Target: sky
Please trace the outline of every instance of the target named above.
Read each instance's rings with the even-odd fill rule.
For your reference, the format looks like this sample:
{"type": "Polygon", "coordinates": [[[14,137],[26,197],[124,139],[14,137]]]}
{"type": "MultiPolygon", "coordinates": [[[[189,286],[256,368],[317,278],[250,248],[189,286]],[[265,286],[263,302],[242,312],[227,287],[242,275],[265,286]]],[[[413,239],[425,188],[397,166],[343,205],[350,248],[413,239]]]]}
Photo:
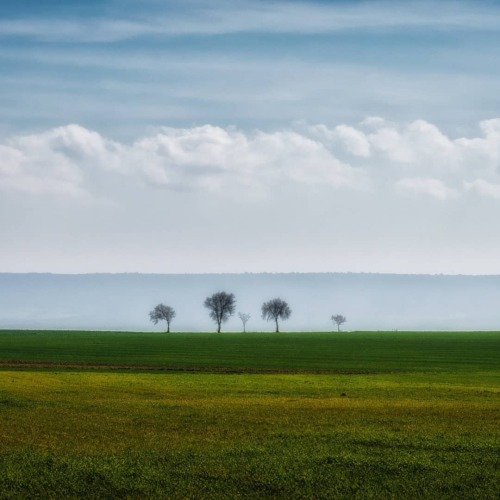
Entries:
{"type": "Polygon", "coordinates": [[[63,0],[0,2],[0,272],[43,272],[66,273],[109,272],[181,273],[248,272],[352,272],[458,274],[500,274],[500,64],[500,1],[353,1],[213,0],[209,1],[111,0],[63,0]]]}

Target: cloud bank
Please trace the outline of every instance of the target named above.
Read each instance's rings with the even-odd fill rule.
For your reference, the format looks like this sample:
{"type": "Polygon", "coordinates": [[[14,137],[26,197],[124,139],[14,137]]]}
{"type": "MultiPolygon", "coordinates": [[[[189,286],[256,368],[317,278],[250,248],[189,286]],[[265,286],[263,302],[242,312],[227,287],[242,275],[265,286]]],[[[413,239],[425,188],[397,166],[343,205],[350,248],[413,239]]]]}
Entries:
{"type": "Polygon", "coordinates": [[[223,197],[232,196],[267,197],[276,190],[297,186],[303,188],[382,193],[391,192],[400,196],[423,197],[443,202],[473,195],[500,200],[500,118],[481,121],[477,136],[450,138],[434,125],[423,120],[406,123],[393,123],[377,117],[371,117],[357,124],[340,124],[334,127],[298,123],[288,128],[271,131],[256,130],[250,131],[207,125],[188,128],[163,127],[154,134],[128,143],[116,141],[75,124],[55,128],[36,134],[11,137],[0,144],[0,190],[32,195],[65,197],[69,199],[101,197],[113,200],[114,186],[124,183],[135,189],[159,189],[201,192],[223,197]]]}

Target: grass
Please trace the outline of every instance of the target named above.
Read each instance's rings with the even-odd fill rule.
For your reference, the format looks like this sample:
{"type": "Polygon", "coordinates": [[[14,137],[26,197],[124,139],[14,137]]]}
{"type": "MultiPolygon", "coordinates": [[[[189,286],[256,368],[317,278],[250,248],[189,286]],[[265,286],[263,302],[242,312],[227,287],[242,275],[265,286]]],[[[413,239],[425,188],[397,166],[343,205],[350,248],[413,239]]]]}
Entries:
{"type": "Polygon", "coordinates": [[[1,332],[0,337],[0,359],[4,361],[60,361],[92,364],[205,368],[205,372],[74,368],[4,367],[0,372],[0,497],[92,498],[263,498],[498,498],[500,487],[500,335],[496,333],[445,333],[261,334],[163,334],[76,332],[1,332]],[[229,368],[242,373],[216,373],[229,368]]]}
{"type": "Polygon", "coordinates": [[[165,333],[50,331],[0,331],[0,362],[17,361],[163,367],[178,369],[225,369],[256,371],[269,370],[292,371],[359,371],[363,372],[412,371],[449,371],[460,372],[497,369],[500,352],[500,334],[496,332],[392,332],[312,333],[221,333],[165,333]]]}

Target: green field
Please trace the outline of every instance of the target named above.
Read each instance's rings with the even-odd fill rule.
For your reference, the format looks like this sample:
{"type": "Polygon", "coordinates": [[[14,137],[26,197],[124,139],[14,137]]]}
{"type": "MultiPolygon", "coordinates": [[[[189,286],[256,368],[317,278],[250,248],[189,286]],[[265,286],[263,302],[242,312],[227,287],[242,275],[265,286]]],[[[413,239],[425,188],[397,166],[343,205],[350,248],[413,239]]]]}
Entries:
{"type": "Polygon", "coordinates": [[[38,497],[66,497],[281,498],[499,498],[500,485],[500,334],[495,332],[405,332],[198,334],[0,331],[0,498],[38,497]]]}
{"type": "Polygon", "coordinates": [[[495,371],[499,368],[500,346],[500,334],[496,332],[392,332],[312,333],[221,333],[170,333],[104,332],[0,331],[0,362],[18,361],[100,365],[159,367],[179,369],[210,370],[225,369],[239,371],[301,371],[312,372],[323,371],[342,372],[460,372],[495,371]]]}

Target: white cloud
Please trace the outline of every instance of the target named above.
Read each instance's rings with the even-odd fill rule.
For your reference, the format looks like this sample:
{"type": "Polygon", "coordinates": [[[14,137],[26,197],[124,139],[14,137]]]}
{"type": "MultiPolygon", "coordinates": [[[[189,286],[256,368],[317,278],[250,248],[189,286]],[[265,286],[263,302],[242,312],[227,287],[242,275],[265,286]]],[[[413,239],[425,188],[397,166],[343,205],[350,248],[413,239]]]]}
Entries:
{"type": "Polygon", "coordinates": [[[326,125],[303,126],[300,130],[255,131],[249,132],[230,127],[224,128],[210,125],[188,128],[162,128],[156,134],[128,143],[117,142],[78,125],[60,127],[36,134],[14,137],[0,145],[0,189],[33,193],[79,197],[89,195],[113,199],[117,184],[127,184],[131,188],[154,186],[177,190],[207,191],[218,196],[264,195],[278,187],[295,186],[298,190],[306,188],[372,190],[395,188],[398,192],[429,196],[442,200],[453,198],[468,191],[495,199],[500,179],[498,170],[500,155],[500,119],[480,122],[481,136],[451,139],[434,125],[422,120],[417,120],[408,124],[395,124],[378,119],[371,122],[371,132],[344,123],[329,129],[326,125]]]}
{"type": "Polygon", "coordinates": [[[387,122],[384,118],[377,116],[369,116],[362,120],[359,124],[361,126],[365,128],[371,128],[375,129],[380,128],[387,124],[387,122]]]}
{"type": "Polygon", "coordinates": [[[367,136],[372,147],[383,154],[392,161],[398,163],[415,165],[419,170],[434,169],[447,169],[456,162],[455,148],[453,142],[448,138],[434,125],[422,120],[417,120],[405,126],[383,126],[367,136]]]}
{"type": "Polygon", "coordinates": [[[121,169],[123,164],[117,161],[125,149],[120,144],[103,138],[100,134],[75,124],[62,127],[58,127],[42,133],[17,137],[10,140],[10,145],[37,157],[41,158],[51,155],[58,158],[65,164],[69,166],[83,166],[88,163],[92,164],[98,157],[100,167],[112,169],[121,169]]]}
{"type": "Polygon", "coordinates": [[[320,142],[292,131],[263,132],[259,131],[246,134],[241,131],[208,125],[189,129],[164,128],[160,133],[137,142],[132,147],[132,155],[136,157],[148,157],[149,161],[141,163],[147,167],[135,165],[150,183],[180,188],[205,188],[211,191],[221,191],[242,188],[250,188],[262,190],[279,185],[292,183],[319,184],[335,187],[345,186],[356,187],[361,181],[359,173],[353,168],[339,160],[320,142]]]}
{"type": "Polygon", "coordinates": [[[464,159],[467,164],[475,163],[480,164],[485,174],[493,175],[497,174],[500,167],[500,120],[496,119],[480,121],[480,128],[483,133],[483,137],[467,138],[459,138],[456,142],[460,149],[464,159]]]}
{"type": "Polygon", "coordinates": [[[318,125],[309,127],[309,131],[314,135],[325,140],[340,144],[342,146],[351,154],[355,156],[366,157],[370,157],[370,144],[364,133],[351,126],[345,125],[338,125],[333,130],[323,125],[318,125]]]}
{"type": "Polygon", "coordinates": [[[493,183],[486,181],[483,179],[477,179],[472,182],[468,182],[464,183],[466,190],[470,191],[483,196],[496,199],[500,199],[500,183],[493,183]]]}
{"type": "MultiPolygon", "coordinates": [[[[460,137],[453,139],[446,135],[435,125],[420,119],[406,124],[391,123],[379,118],[361,121],[359,129],[349,126],[341,125],[332,129],[322,126],[311,127],[315,133],[322,131],[320,136],[330,139],[342,130],[343,145],[352,153],[357,152],[360,159],[350,158],[350,164],[361,166],[370,172],[373,183],[378,185],[382,182],[395,183],[398,190],[431,195],[440,199],[451,198],[463,192],[465,184],[473,181],[477,178],[483,178],[491,183],[500,182],[500,120],[488,120],[480,123],[481,136],[468,138],[460,137]],[[364,132],[365,127],[370,130],[364,132]]],[[[486,193],[485,189],[475,191],[486,193]]]]}
{"type": "Polygon", "coordinates": [[[5,145],[0,145],[0,189],[19,191],[34,194],[48,194],[82,198],[90,195],[85,186],[86,177],[92,177],[92,169],[122,170],[125,164],[122,159],[124,148],[118,144],[102,138],[99,134],[76,125],[63,126],[41,133],[11,138],[5,145]]]}
{"type": "Polygon", "coordinates": [[[398,191],[402,193],[424,194],[442,201],[455,197],[457,194],[455,190],[448,187],[441,181],[437,179],[416,177],[414,178],[405,178],[396,182],[395,186],[398,191]]]}
{"type": "Polygon", "coordinates": [[[375,150],[377,150],[386,156],[390,160],[397,163],[410,163],[414,158],[412,149],[397,130],[392,128],[382,128],[367,136],[368,140],[375,150]]]}
{"type": "Polygon", "coordinates": [[[50,150],[42,139],[38,136],[32,142],[28,136],[14,141],[9,145],[0,145],[0,188],[6,190],[12,190],[35,194],[57,194],[73,196],[81,196],[83,192],[80,186],[81,182],[81,176],[79,168],[66,158],[50,150]]]}
{"type": "Polygon", "coordinates": [[[360,172],[339,160],[320,142],[292,131],[262,132],[245,133],[231,128],[225,129],[209,125],[187,129],[163,128],[158,134],[138,140],[130,145],[117,143],[77,125],[69,125],[38,134],[13,138],[3,147],[0,168],[0,188],[41,193],[54,192],[63,195],[76,195],[93,189],[97,178],[103,175],[120,175],[141,179],[147,184],[176,189],[207,190],[221,193],[243,188],[263,191],[274,186],[290,184],[326,185],[335,188],[343,186],[356,187],[363,182],[360,172]]]}
{"type": "Polygon", "coordinates": [[[500,135],[500,119],[492,119],[488,120],[484,120],[480,122],[480,127],[486,136],[496,136],[500,135]]]}

